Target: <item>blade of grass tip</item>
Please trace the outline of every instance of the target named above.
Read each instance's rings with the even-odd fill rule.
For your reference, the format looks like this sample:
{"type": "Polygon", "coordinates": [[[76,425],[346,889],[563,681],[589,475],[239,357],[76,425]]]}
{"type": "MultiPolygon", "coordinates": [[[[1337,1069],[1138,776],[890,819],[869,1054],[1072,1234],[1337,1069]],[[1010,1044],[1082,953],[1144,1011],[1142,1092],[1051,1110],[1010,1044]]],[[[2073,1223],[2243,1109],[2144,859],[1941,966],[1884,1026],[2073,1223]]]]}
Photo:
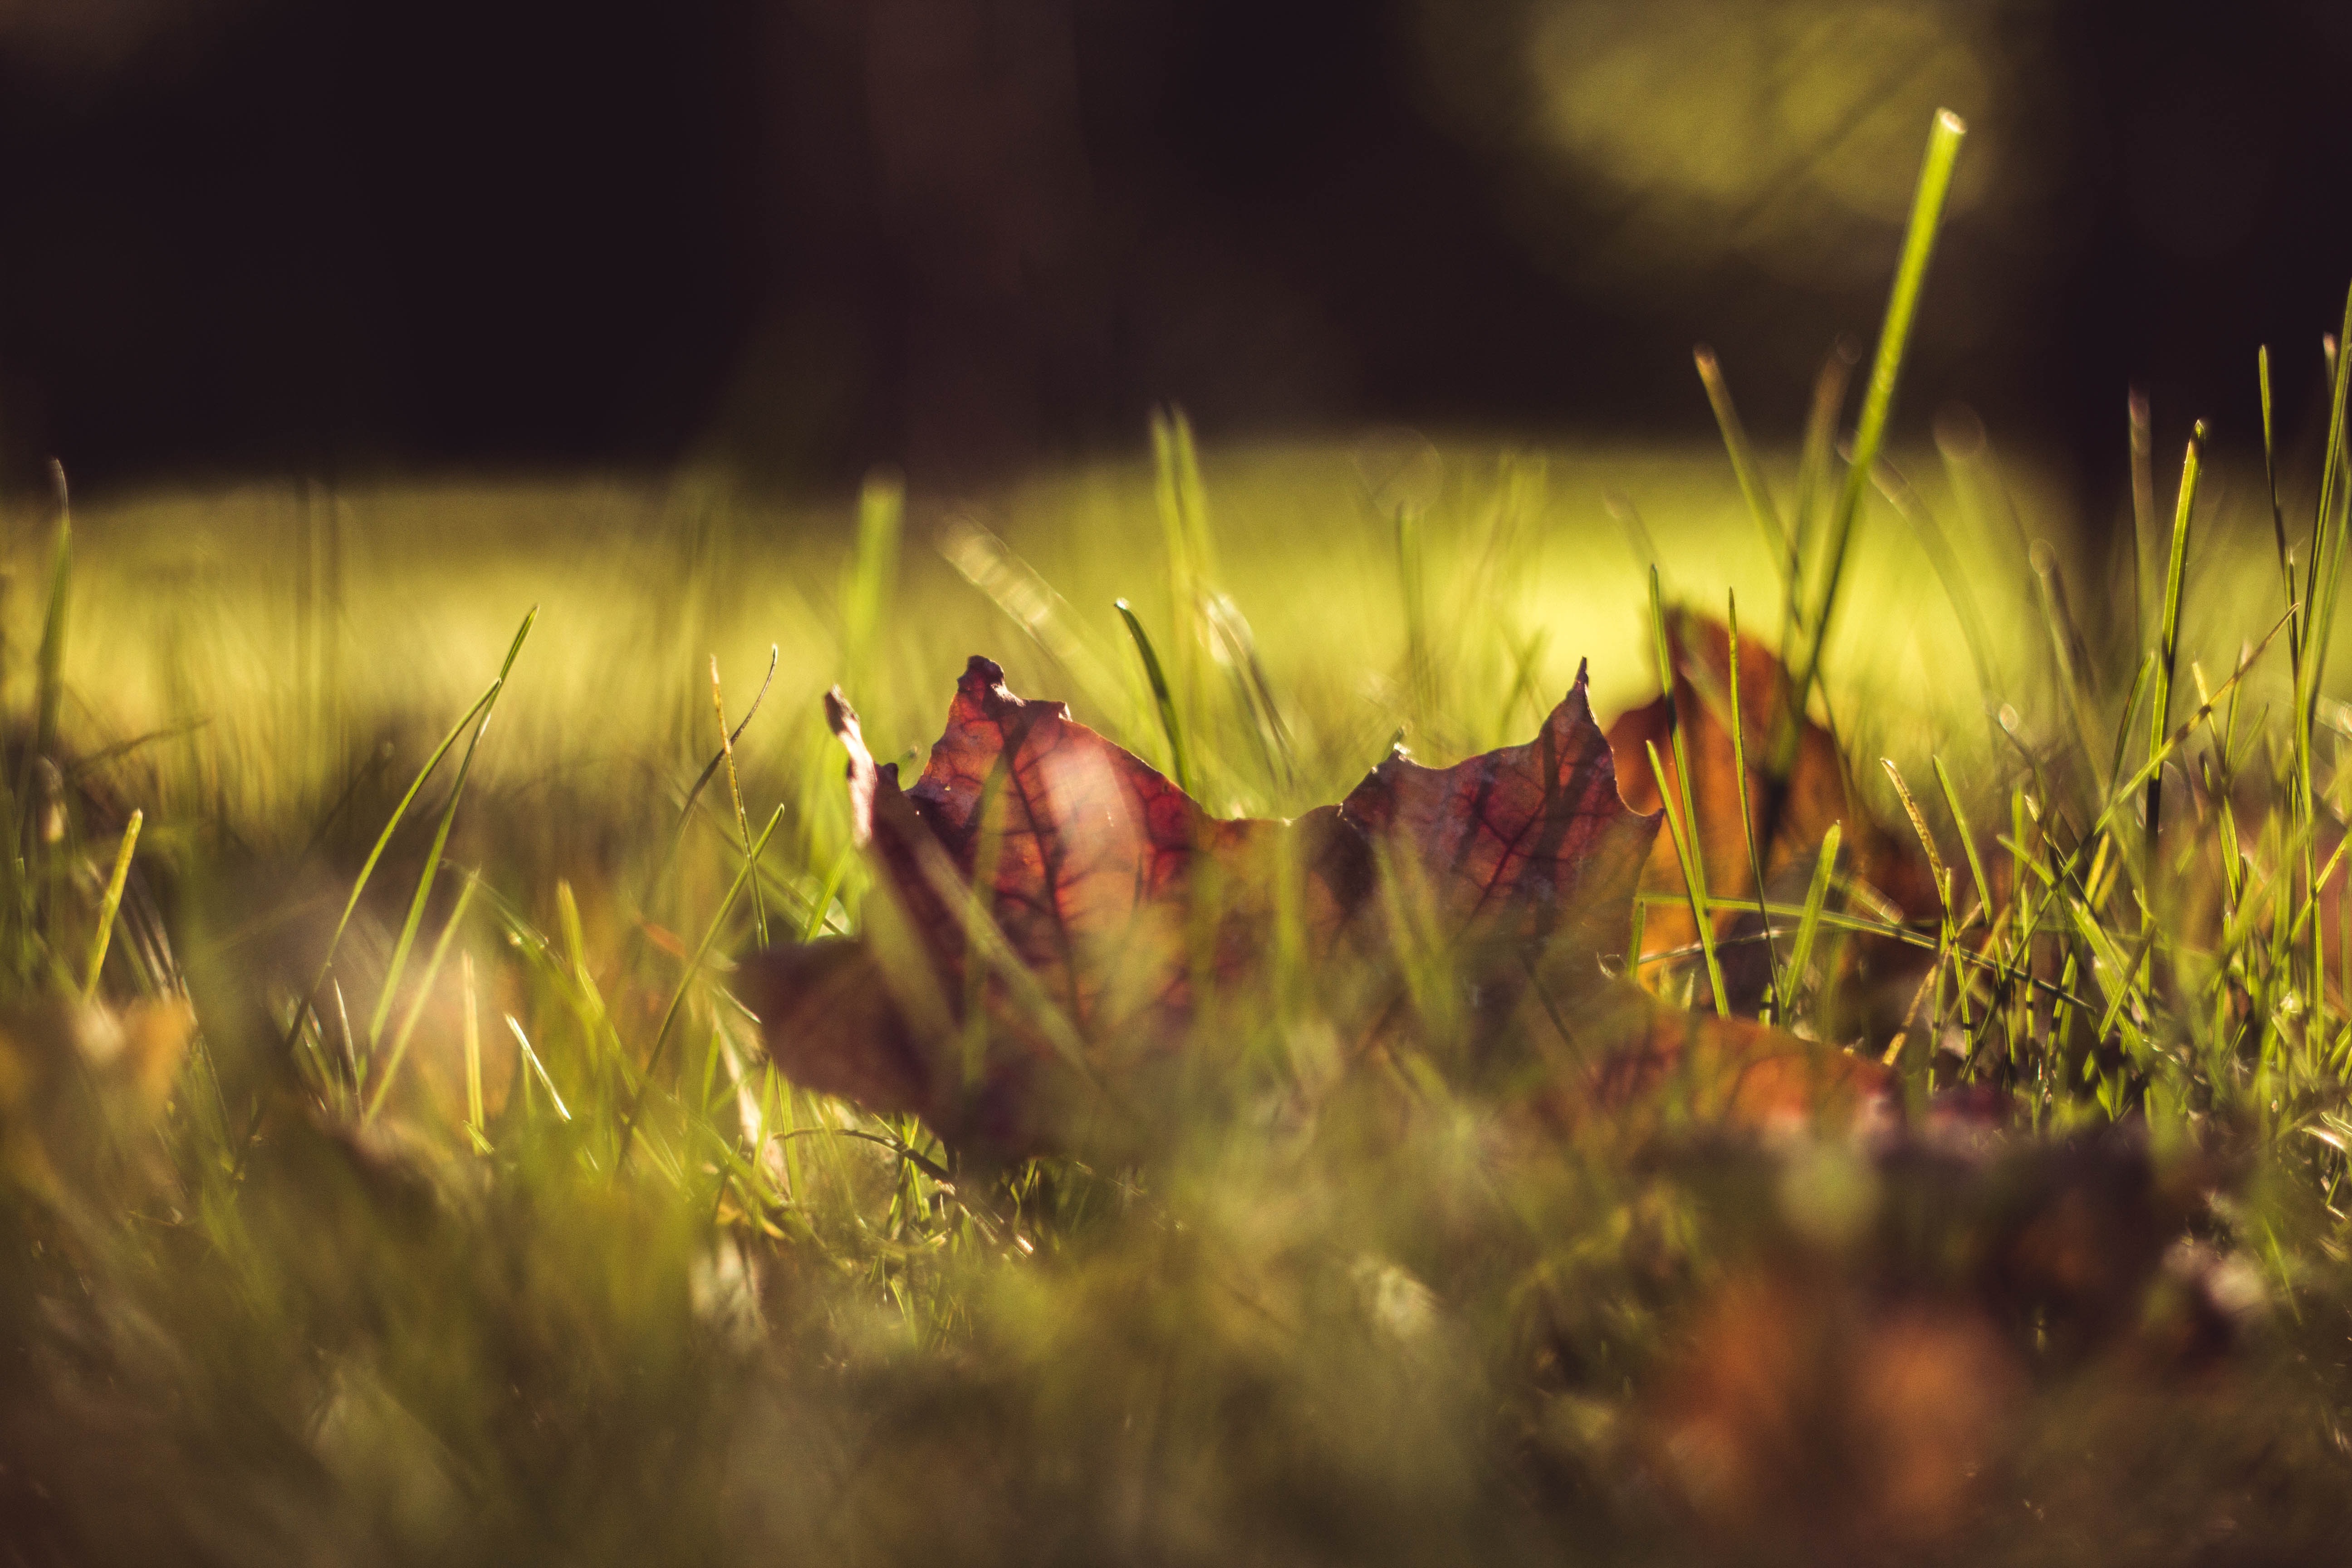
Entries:
{"type": "MultiPolygon", "coordinates": [[[[1801,714],[1820,675],[1856,518],[1884,443],[1908,341],[1966,126],[1958,114],[1939,110],[1933,123],[1854,439],[1854,454],[1830,520],[1824,575],[1801,675],[1794,684],[1795,708],[1801,714]]],[[[1783,754],[1773,758],[1774,776],[1787,776],[1794,757],[1783,754]]],[[[1790,752],[1802,726],[1786,726],[1780,750],[1790,752]]]]}
{"type": "Polygon", "coordinates": [[[127,822],[101,900],[97,932],[92,943],[82,992],[84,1002],[94,1000],[132,861],[133,851],[143,822],[143,811],[134,808],[127,822]]]}
{"type": "Polygon", "coordinates": [[[1140,658],[1170,751],[1172,772],[1177,784],[1188,795],[1194,793],[1181,721],[1164,669],[1141,623],[1125,597],[1114,602],[1140,658]]]}
{"type": "Polygon", "coordinates": [[[371,1123],[379,1112],[404,1062],[415,1028],[431,998],[433,985],[456,935],[462,925],[478,884],[478,878],[469,872],[460,890],[457,900],[433,947],[415,995],[395,1034],[381,1076],[362,1111],[362,1124],[371,1123]]]}
{"type": "MultiPolygon", "coordinates": [[[[2099,836],[2116,813],[2126,804],[2133,792],[2143,784],[2178,748],[2186,742],[2223,696],[2232,694],[2288,622],[2284,614],[2260,640],[2243,651],[2232,672],[2199,708],[2173,730],[2138,771],[2127,778],[2120,777],[2108,793],[2107,802],[2083,837],[2085,842],[2099,836]]],[[[2157,659],[2153,649],[2142,667],[2144,670],[2157,659]]],[[[2307,824],[2297,828],[2298,834],[2307,837],[2310,830],[2307,824]]]]}
{"type": "Polygon", "coordinates": [[[425,910],[478,745],[495,712],[498,700],[540,612],[535,605],[522,621],[485,703],[461,760],[448,796],[443,807],[404,922],[387,965],[385,979],[369,1026],[369,1045],[373,1051],[380,1039],[425,910]]]}
{"type": "MultiPolygon", "coordinates": [[[[709,658],[711,688],[731,803],[747,861],[751,854],[751,836],[734,759],[733,739],[727,723],[718,660],[714,653],[709,658]]],[[[764,901],[755,870],[751,881],[754,910],[755,931],[760,946],[766,947],[770,940],[764,901]]]]}
{"type": "Polygon", "coordinates": [[[759,857],[784,816],[785,806],[778,805],[707,927],[686,966],[664,1012],[656,1037],[625,1116],[614,1164],[615,1177],[628,1152],[646,1092],[651,1087],[679,1011],[759,857]]]}
{"type": "MultiPolygon", "coordinates": [[[[1726,993],[1714,947],[1711,910],[1690,784],[1690,773],[1675,693],[1675,668],[1666,628],[1659,573],[1654,563],[1651,571],[1651,605],[1654,634],[1663,691],[1672,721],[1669,731],[1684,824],[1688,835],[1687,854],[1682,854],[1684,872],[1701,942],[1706,950],[1708,973],[1718,1016],[1729,1016],[1726,993]]],[[[1662,804],[1665,804],[1665,778],[1662,771],[1657,774],[1662,804]]],[[[1676,829],[1676,842],[1681,855],[1683,829],[1676,829]]]]}
{"type": "Polygon", "coordinates": [[[1789,570],[1790,537],[1775,505],[1713,349],[1701,344],[1694,350],[1694,358],[1744,498],[1763,535],[1769,555],[1785,583],[1789,570]]]}
{"type": "Polygon", "coordinates": [[[738,743],[764,702],[772,683],[779,664],[780,646],[772,643],[770,660],[765,676],[752,703],[742,718],[725,737],[725,743],[709,759],[686,795],[679,812],[678,826],[681,834],[690,819],[694,805],[701,793],[723,763],[730,763],[731,747],[738,743]]]}
{"type": "Polygon", "coordinates": [[[320,987],[325,984],[344,934],[375,868],[411,805],[460,736],[495,700],[504,681],[497,678],[443,737],[414,778],[376,838],[357,876],[330,939],[318,973],[297,1007],[284,1043],[289,1048],[314,1001],[320,987]]]}
{"type": "Polygon", "coordinates": [[[1896,792],[1900,803],[1926,854],[1933,879],[1937,887],[1947,923],[1952,920],[1950,875],[1923,815],[1893,759],[1882,757],[1882,766],[1896,792]]]}
{"type": "MultiPolygon", "coordinates": [[[[2207,427],[2200,420],[2188,442],[2167,565],[2159,627],[2161,658],[2155,674],[2149,721],[2149,750],[2152,755],[2161,745],[2168,726],[2169,700],[2177,667],[2179,626],[2185,573],[2185,558],[2201,467],[2201,452],[2207,427]]],[[[2160,767],[2147,781],[2146,802],[2146,833],[2153,871],[2160,826],[2162,775],[2160,767]]]]}
{"type": "Polygon", "coordinates": [[[568,1122],[572,1120],[572,1116],[547,1070],[530,1044],[519,1020],[510,1014],[505,1016],[505,1021],[517,1042],[525,1062],[535,1075],[545,1090],[560,1120],[568,1122]]]}
{"type": "Polygon", "coordinates": [[[1763,865],[1753,821],[1744,737],[1744,710],[1740,688],[1740,662],[1736,593],[1727,593],[1729,652],[1729,700],[1735,766],[1742,829],[1749,859],[1768,963],[1774,1016],[1786,1017],[1790,1003],[1769,916],[1764,913],[1766,887],[1763,865]]]}
{"type": "MultiPolygon", "coordinates": [[[[2291,554],[2277,489],[2273,394],[2267,345],[2258,350],[2258,374],[2266,488],[2284,598],[2291,609],[2298,603],[2291,554]]],[[[2299,612],[2290,625],[2288,647],[2296,690],[2301,689],[2301,627],[2299,612]]]]}
{"type": "Polygon", "coordinates": [[[1958,793],[1940,757],[1931,758],[1931,766],[1962,842],[1979,900],[1982,918],[1989,922],[1991,919],[1990,883],[1975,840],[1960,804],[1958,793]]]}

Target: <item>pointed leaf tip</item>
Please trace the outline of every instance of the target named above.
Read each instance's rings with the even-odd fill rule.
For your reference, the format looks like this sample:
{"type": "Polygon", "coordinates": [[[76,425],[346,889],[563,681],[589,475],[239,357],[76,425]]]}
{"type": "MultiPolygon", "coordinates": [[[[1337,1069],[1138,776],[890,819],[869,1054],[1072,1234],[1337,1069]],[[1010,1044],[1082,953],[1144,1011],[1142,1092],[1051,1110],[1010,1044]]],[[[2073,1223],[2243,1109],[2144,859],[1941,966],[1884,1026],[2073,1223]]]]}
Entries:
{"type": "Polygon", "coordinates": [[[837,685],[824,694],[824,710],[829,729],[842,741],[848,753],[847,774],[851,811],[852,843],[862,848],[871,840],[876,794],[880,775],[864,739],[857,713],[849,704],[837,685]]]}

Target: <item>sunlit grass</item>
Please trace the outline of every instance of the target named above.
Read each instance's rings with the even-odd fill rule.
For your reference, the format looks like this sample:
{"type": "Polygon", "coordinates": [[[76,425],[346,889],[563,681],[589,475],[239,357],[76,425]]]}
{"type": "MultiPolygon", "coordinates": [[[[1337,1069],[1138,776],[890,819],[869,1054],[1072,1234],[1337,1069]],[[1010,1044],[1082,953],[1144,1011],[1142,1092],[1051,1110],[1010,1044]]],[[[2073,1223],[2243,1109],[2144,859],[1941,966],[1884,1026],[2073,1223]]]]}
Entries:
{"type": "MultiPolygon", "coordinates": [[[[1197,453],[1172,422],[1136,458],[950,499],[878,477],[862,495],[793,505],[686,479],[161,495],[13,518],[2,703],[26,719],[1,755],[12,847],[0,880],[0,1542],[23,1561],[1854,1561],[2331,1559],[2347,1534],[2345,1180],[2352,1140],[2345,921],[2315,918],[2336,853],[2339,711],[2313,676],[2333,584],[2277,561],[2266,487],[2224,463],[2147,596],[1957,415],[1877,471],[1845,475],[1825,418],[1809,454],[1433,446],[1415,437],[1197,453]],[[1838,951],[1889,924],[1832,848],[1769,920],[1812,954],[1772,996],[1778,1021],[1897,1067],[1907,1128],[1792,1127],[1764,1142],[1703,1122],[1678,1090],[1569,1132],[1464,1061],[1446,1028],[1448,955],[1397,948],[1427,1026],[1363,1056],[1277,983],[1196,1059],[1247,1068],[1249,1089],[1177,1101],[1178,1134],[1139,1154],[1080,1147],[1000,1169],[776,1074],[735,979],[754,947],[857,929],[868,890],[820,699],[844,681],[879,756],[919,763],[969,653],[1191,781],[1213,812],[1287,815],[1338,798],[1398,739],[1433,763],[1528,736],[1588,659],[1601,714],[1655,696],[1667,604],[1717,616],[1738,595],[1740,633],[1802,658],[1865,816],[1939,845],[1946,883],[1901,934],[1934,964],[1893,1038],[1853,1035],[1838,951]],[[2131,681],[2163,668],[2179,697],[2153,719],[2131,681]],[[1798,541],[1794,636],[1773,531],[1798,541]],[[2276,637],[2285,579],[2302,584],[2293,655],[2276,637]],[[139,809],[132,876],[110,876],[139,809]]],[[[2286,532],[2333,563],[2342,517],[2287,478],[2286,532]]],[[[1643,971],[1668,996],[1722,994],[1701,942],[1643,971]]],[[[1707,928],[1754,904],[1689,891],[1707,928]]]]}

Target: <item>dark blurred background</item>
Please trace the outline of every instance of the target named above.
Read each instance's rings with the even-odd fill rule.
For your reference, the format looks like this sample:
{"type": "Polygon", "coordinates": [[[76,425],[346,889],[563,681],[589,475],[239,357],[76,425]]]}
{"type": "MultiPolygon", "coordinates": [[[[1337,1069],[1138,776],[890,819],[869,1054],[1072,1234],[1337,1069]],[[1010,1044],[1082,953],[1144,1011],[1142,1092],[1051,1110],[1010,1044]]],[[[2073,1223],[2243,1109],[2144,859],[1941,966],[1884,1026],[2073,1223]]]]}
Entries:
{"type": "Polygon", "coordinates": [[[710,457],[767,484],[828,485],[886,460],[931,487],[972,483],[1027,464],[1138,449],[1153,404],[1182,403],[1212,439],[1326,434],[1402,421],[1440,432],[1703,435],[1711,428],[1687,351],[1714,342],[1755,426],[1791,432],[1815,363],[1838,332],[1870,340],[1932,109],[1956,108],[1972,129],[1906,404],[1912,419],[1963,399],[2006,441],[2060,459],[2093,502],[2121,484],[2126,384],[2151,391],[2162,436],[2201,413],[2242,434],[2252,425],[2254,345],[2271,342],[2291,412],[2308,404],[2352,267],[2343,74],[2352,9],[2324,0],[2256,0],[2226,9],[1941,0],[678,0],[635,6],[474,0],[0,0],[0,453],[16,485],[56,452],[87,486],[236,474],[654,465],[710,457]]]}

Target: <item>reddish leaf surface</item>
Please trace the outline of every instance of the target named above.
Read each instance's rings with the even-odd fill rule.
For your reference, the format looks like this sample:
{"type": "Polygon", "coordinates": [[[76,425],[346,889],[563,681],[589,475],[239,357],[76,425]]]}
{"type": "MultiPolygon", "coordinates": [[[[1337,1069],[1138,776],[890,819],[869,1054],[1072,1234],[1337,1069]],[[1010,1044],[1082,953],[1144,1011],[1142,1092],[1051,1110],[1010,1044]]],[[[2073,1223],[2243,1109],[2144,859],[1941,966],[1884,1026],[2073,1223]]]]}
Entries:
{"type": "MultiPolygon", "coordinates": [[[[1062,704],[1014,697],[993,662],[974,658],[960,681],[944,731],[911,788],[872,759],[847,704],[832,697],[827,712],[848,750],[854,826],[881,873],[861,939],[770,951],[747,966],[772,1054],[794,1080],[880,1110],[918,1111],[952,1142],[1013,1153],[1056,1143],[1107,1104],[1131,1117],[1201,1052],[1253,1021],[1214,1012],[1222,1005],[1263,1009],[1276,952],[1286,950],[1360,1051],[1391,1041],[1417,1015],[1397,970],[1410,947],[1465,1002],[1458,1017],[1486,1038],[1524,1033],[1527,1019],[1609,994],[1600,960],[1623,949],[1633,889],[1660,823],[1621,800],[1608,742],[1591,719],[1582,674],[1535,739],[1439,770],[1392,755],[1341,803],[1290,822],[1216,820],[1149,764],[1072,720],[1062,704]]],[[[1672,1053],[1644,1016],[1618,1042],[1643,1063],[1685,1057],[1679,1023],[1672,1053]]],[[[1787,1037],[1767,1047],[1706,1025],[1706,1048],[1771,1057],[1787,1037]]],[[[1585,1074],[1584,1089],[1606,1089],[1605,1075],[1585,1074]]]]}
{"type": "Polygon", "coordinates": [[[1487,752],[1443,770],[1425,767],[1399,753],[1383,762],[1346,798],[1341,816],[1397,862],[1408,863],[1427,891],[1443,931],[1456,942],[1490,952],[1545,949],[1565,940],[1580,954],[1622,953],[1635,884],[1664,819],[1630,809],[1622,796],[1610,744],[1591,717],[1583,668],[1535,741],[1487,752]]]}

